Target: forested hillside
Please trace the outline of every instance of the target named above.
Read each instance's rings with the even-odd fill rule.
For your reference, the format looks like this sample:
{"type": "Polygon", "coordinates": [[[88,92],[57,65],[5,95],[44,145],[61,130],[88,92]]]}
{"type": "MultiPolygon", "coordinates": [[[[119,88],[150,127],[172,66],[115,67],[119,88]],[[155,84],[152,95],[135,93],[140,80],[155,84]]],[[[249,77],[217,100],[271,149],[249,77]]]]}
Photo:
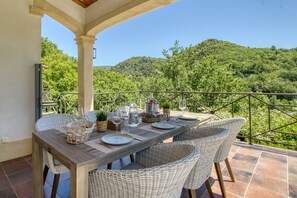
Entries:
{"type": "MultiPolygon", "coordinates": [[[[296,93],[297,81],[297,48],[291,49],[277,49],[274,45],[270,48],[250,48],[237,45],[229,42],[210,39],[196,45],[184,48],[176,42],[172,48],[163,51],[164,59],[147,57],[134,57],[120,63],[112,67],[95,67],[94,72],[94,86],[96,91],[111,90],[110,88],[120,87],[123,82],[136,89],[171,90],[219,91],[232,91],[273,92],[296,93]],[[101,85],[105,87],[103,90],[101,85]]],[[[49,88],[55,91],[73,91],[77,90],[77,60],[65,54],[54,44],[46,38],[42,40],[42,63],[47,66],[44,70],[43,81],[44,88],[49,88]]]]}
{"type": "Polygon", "coordinates": [[[140,83],[142,87],[147,89],[180,90],[211,91],[246,91],[272,93],[296,93],[297,81],[297,49],[277,49],[274,45],[270,48],[252,48],[240,46],[229,42],[210,39],[196,45],[184,48],[176,43],[171,49],[163,51],[164,59],[159,59],[148,57],[134,57],[120,63],[110,69],[112,71],[118,72],[135,81],[140,83]]]}
{"type": "Polygon", "coordinates": [[[157,67],[159,67],[164,61],[165,60],[159,58],[145,57],[133,57],[122,62],[111,68],[111,71],[113,71],[121,73],[126,76],[134,80],[138,80],[144,77],[151,77],[156,75],[157,67]]]}

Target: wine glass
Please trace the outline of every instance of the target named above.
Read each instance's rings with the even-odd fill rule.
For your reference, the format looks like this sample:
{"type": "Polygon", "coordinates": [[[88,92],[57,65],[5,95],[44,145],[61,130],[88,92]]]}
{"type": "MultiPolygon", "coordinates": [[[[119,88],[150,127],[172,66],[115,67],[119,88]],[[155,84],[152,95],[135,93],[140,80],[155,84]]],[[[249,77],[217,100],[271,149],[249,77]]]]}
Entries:
{"type": "Polygon", "coordinates": [[[129,107],[127,106],[122,106],[119,108],[120,114],[121,112],[121,116],[125,122],[126,121],[127,121],[129,117],[128,113],[129,111],[129,107]]]}
{"type": "Polygon", "coordinates": [[[155,121],[155,123],[158,119],[157,120],[159,113],[158,109],[155,105],[157,104],[153,104],[152,107],[152,112],[151,110],[152,114],[152,115],[155,121]]]}
{"type": "Polygon", "coordinates": [[[179,102],[179,108],[182,110],[182,114],[184,114],[184,110],[188,107],[186,105],[186,101],[187,100],[183,99],[179,102]]]}
{"type": "Polygon", "coordinates": [[[121,114],[119,110],[116,110],[112,112],[112,116],[111,119],[112,123],[116,125],[116,133],[118,130],[118,126],[122,121],[122,119],[121,114]]]}

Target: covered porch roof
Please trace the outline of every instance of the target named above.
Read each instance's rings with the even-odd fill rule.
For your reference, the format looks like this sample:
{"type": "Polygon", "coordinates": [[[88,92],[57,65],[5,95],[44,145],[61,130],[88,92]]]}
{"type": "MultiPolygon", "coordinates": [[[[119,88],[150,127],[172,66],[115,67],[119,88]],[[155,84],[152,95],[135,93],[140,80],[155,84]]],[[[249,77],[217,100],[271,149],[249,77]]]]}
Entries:
{"type": "Polygon", "coordinates": [[[78,47],[78,105],[81,110],[85,112],[93,110],[93,47],[96,40],[96,35],[105,29],[119,23],[137,16],[146,13],[174,2],[176,0],[67,0],[63,1],[57,0],[34,0],[33,4],[30,8],[30,13],[41,16],[45,14],[51,17],[66,27],[74,33],[76,37],[75,39],[78,47]]]}

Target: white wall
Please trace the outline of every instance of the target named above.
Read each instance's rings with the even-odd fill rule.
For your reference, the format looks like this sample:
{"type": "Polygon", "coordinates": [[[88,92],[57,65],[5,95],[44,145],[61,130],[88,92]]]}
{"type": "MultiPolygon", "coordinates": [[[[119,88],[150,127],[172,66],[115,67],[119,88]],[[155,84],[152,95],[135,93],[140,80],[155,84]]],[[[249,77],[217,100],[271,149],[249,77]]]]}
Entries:
{"type": "Polygon", "coordinates": [[[30,138],[33,131],[34,131],[35,115],[35,103],[34,96],[35,92],[34,84],[35,80],[34,73],[34,63],[40,63],[41,45],[41,17],[33,15],[29,13],[29,7],[33,0],[17,0],[13,1],[9,0],[1,0],[0,13],[0,138],[7,137],[9,142],[30,138]]]}

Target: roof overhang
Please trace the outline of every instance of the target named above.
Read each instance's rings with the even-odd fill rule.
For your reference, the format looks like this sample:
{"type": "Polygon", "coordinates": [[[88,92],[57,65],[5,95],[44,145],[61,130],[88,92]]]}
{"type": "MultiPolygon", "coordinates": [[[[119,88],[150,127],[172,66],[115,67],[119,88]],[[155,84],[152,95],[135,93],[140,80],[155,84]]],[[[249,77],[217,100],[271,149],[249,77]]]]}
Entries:
{"type": "Polygon", "coordinates": [[[165,6],[174,2],[176,0],[96,0],[98,1],[90,0],[63,0],[65,1],[57,0],[34,0],[33,4],[30,9],[32,14],[36,14],[41,15],[46,14],[62,24],[73,32],[74,32],[76,36],[86,35],[89,36],[94,36],[103,30],[114,25],[137,16],[151,11],[158,8],[165,6]],[[83,6],[76,1],[80,1],[81,3],[85,3],[89,2],[88,6],[83,6]]]}

